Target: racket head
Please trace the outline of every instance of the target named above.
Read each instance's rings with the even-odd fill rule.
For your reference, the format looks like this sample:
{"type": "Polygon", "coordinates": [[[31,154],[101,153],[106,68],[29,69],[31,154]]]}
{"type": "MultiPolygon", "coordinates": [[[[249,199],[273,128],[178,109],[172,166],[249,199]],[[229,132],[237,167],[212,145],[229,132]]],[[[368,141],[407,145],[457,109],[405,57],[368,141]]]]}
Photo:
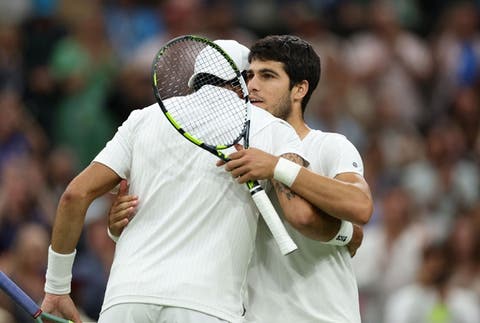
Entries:
{"type": "Polygon", "coordinates": [[[177,131],[193,143],[206,149],[217,155],[220,150],[228,148],[241,140],[248,130],[248,122],[250,115],[247,87],[238,66],[230,54],[226,50],[234,54],[237,61],[244,59],[247,63],[248,49],[234,41],[212,41],[206,38],[192,35],[185,35],[173,39],[168,42],[157,52],[152,64],[152,83],[155,97],[164,114],[177,131]],[[239,51],[243,47],[245,52],[239,51]]]}

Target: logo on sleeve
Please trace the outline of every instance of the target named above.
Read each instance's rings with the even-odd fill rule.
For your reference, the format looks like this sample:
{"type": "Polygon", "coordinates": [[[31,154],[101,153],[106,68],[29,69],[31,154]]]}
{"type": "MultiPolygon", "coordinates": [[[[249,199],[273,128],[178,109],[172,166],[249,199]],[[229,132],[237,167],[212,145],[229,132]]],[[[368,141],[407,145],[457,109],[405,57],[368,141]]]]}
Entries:
{"type": "Polygon", "coordinates": [[[347,236],[343,235],[338,235],[336,238],[337,241],[340,241],[345,242],[347,238],[347,236]]]}
{"type": "Polygon", "coordinates": [[[357,162],[353,162],[352,164],[354,167],[358,167],[358,163],[357,162]]]}

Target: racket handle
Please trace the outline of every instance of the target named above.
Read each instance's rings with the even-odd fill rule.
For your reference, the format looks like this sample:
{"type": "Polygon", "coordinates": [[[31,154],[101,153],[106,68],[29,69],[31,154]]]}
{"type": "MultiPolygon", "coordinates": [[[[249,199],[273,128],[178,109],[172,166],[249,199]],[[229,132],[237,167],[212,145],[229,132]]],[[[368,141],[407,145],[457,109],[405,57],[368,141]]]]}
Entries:
{"type": "Polygon", "coordinates": [[[72,321],[65,319],[49,314],[42,312],[41,308],[14,282],[6,275],[0,270],[0,288],[13,300],[24,310],[35,319],[40,322],[44,322],[41,319],[42,317],[58,323],[74,323],[72,321]]]}
{"type": "Polygon", "coordinates": [[[264,219],[271,232],[283,255],[286,255],[298,249],[297,245],[295,243],[287,232],[283,223],[271,202],[266,193],[256,181],[255,183],[256,185],[250,190],[253,199],[257,207],[264,219]]]}

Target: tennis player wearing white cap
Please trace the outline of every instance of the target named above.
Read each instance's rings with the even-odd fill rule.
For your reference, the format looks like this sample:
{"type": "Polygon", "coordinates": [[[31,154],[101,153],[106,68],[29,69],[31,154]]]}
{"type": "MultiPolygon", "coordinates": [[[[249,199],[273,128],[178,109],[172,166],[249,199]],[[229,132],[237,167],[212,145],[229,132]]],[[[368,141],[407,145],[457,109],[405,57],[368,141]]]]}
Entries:
{"type": "MultiPolygon", "coordinates": [[[[59,202],[49,252],[43,309],[80,322],[78,313],[69,295],[72,265],[86,210],[94,199],[115,187],[123,179],[128,179],[131,193],[142,197],[141,207],[117,242],[115,257],[111,270],[99,323],[121,322],[136,323],[161,322],[202,323],[225,322],[243,322],[244,314],[242,299],[246,286],[246,273],[253,252],[258,216],[256,208],[245,185],[240,185],[226,172],[215,166],[216,157],[196,147],[180,136],[163,115],[158,104],[133,111],[111,140],[88,167],[71,182],[59,202]]],[[[301,143],[292,127],[259,108],[252,107],[250,137],[251,145],[278,156],[294,156],[299,159],[301,143]]],[[[241,71],[248,68],[248,49],[234,41],[216,41],[231,56],[241,71]]],[[[190,82],[192,86],[202,73],[216,74],[220,78],[229,77],[221,72],[203,70],[200,64],[190,82]]],[[[307,205],[300,197],[291,199],[293,210],[307,205]]]]}

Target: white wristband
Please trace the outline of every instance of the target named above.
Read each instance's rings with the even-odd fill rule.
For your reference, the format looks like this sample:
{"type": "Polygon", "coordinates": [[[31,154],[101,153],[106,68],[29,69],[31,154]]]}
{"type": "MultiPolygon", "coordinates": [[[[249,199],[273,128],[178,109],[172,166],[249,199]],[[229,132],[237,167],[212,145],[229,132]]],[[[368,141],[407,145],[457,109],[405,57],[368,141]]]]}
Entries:
{"type": "Polygon", "coordinates": [[[113,235],[113,234],[110,230],[108,226],[107,229],[107,233],[110,239],[116,243],[118,242],[119,236],[117,236],[113,235]]]}
{"type": "Polygon", "coordinates": [[[48,254],[48,265],[46,273],[45,292],[52,294],[60,295],[69,294],[71,290],[72,270],[74,260],[76,254],[76,250],[69,254],[62,254],[56,253],[49,245],[48,254]]]}
{"type": "Polygon", "coordinates": [[[330,241],[324,243],[331,245],[342,246],[348,245],[347,244],[351,241],[353,234],[353,224],[350,222],[343,220],[342,220],[340,228],[335,237],[330,240],[330,241]]]}
{"type": "Polygon", "coordinates": [[[280,157],[276,165],[274,170],[274,174],[273,178],[289,187],[293,184],[302,166],[284,158],[280,157]]]}

